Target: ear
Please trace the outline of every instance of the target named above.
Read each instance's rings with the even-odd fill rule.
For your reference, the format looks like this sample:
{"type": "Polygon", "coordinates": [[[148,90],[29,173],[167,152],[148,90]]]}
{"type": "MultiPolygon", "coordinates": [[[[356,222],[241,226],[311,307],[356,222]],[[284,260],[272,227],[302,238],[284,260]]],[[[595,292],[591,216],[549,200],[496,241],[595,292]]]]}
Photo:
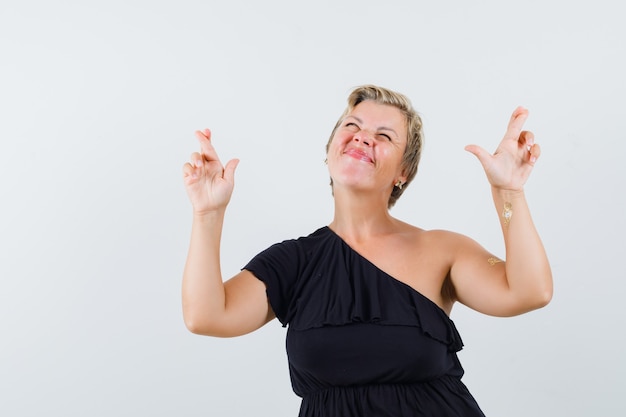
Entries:
{"type": "Polygon", "coordinates": [[[406,172],[408,170],[404,167],[402,167],[399,176],[397,177],[396,182],[399,181],[401,181],[404,185],[407,181],[407,178],[408,176],[406,172]]]}

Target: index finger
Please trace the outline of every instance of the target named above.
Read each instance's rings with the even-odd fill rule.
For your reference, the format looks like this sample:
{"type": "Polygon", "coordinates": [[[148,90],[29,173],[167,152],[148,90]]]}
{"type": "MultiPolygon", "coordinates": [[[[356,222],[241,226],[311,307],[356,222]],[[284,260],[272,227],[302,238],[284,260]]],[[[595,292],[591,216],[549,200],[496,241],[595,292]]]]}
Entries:
{"type": "Polygon", "coordinates": [[[522,131],[523,126],[525,122],[528,117],[529,111],[525,108],[519,105],[514,111],[510,119],[504,138],[505,139],[517,141],[522,131]]]}
{"type": "Polygon", "coordinates": [[[200,144],[201,151],[201,155],[207,160],[219,160],[216,152],[211,142],[211,133],[209,129],[205,129],[202,131],[196,131],[195,134],[200,144]]]}

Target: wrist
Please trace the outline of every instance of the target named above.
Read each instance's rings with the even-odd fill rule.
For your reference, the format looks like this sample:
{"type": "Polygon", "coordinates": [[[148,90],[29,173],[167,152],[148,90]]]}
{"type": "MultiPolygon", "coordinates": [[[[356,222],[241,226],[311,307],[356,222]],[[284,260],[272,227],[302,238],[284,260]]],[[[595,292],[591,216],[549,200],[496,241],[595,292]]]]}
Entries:
{"type": "Polygon", "coordinates": [[[492,192],[493,198],[502,226],[506,229],[508,228],[512,220],[517,209],[525,206],[525,196],[523,190],[515,190],[503,189],[495,187],[492,187],[492,192]]]}
{"type": "Polygon", "coordinates": [[[193,221],[196,222],[205,223],[209,222],[222,221],[224,217],[225,213],[225,209],[212,209],[214,210],[197,211],[193,210],[193,221]]]}
{"type": "Polygon", "coordinates": [[[512,202],[516,200],[525,199],[524,189],[517,190],[505,189],[497,187],[492,186],[491,188],[492,194],[494,197],[502,200],[512,202]]]}

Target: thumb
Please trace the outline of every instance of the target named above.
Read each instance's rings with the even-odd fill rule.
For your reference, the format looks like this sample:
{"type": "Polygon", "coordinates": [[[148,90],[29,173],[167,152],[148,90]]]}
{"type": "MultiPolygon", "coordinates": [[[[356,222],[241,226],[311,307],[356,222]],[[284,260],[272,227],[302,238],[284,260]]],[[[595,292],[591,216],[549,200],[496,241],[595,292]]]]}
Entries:
{"type": "Polygon", "coordinates": [[[490,162],[491,154],[487,151],[481,147],[477,145],[467,145],[464,149],[469,152],[476,156],[484,168],[487,168],[490,162]]]}
{"type": "Polygon", "coordinates": [[[239,163],[239,159],[233,159],[229,161],[228,162],[224,168],[224,179],[228,180],[229,182],[234,183],[234,178],[235,170],[237,166],[239,163]]]}

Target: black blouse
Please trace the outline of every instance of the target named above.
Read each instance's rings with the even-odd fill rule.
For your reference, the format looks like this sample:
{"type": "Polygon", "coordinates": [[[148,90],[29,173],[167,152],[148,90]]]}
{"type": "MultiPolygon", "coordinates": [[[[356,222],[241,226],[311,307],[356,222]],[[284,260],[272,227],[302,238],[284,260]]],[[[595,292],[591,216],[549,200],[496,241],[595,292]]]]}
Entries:
{"type": "Polygon", "coordinates": [[[409,286],[385,273],[351,248],[328,227],[322,227],[309,236],[276,244],[257,255],[244,267],[266,284],[269,301],[279,321],[288,328],[286,345],[293,391],[302,398],[300,417],[471,416],[485,416],[461,380],[463,370],[456,354],[464,346],[454,324],[439,306],[409,286]]]}

